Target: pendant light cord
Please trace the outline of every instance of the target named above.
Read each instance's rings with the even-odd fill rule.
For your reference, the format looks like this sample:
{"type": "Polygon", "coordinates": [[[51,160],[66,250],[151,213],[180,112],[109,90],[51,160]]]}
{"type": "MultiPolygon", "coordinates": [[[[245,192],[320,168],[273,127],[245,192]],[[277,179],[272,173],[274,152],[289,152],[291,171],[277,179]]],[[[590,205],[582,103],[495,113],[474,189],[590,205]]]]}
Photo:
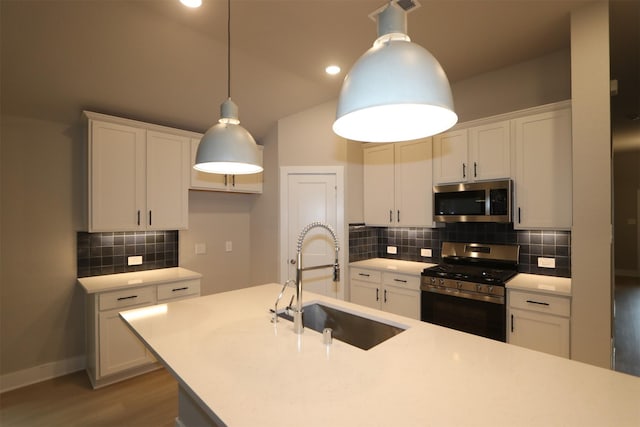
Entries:
{"type": "Polygon", "coordinates": [[[230,49],[231,29],[230,30],[231,22],[231,12],[230,7],[231,0],[228,0],[228,8],[227,31],[227,48],[228,52],[227,53],[228,59],[227,70],[228,74],[227,78],[228,82],[228,99],[232,98],[231,97],[231,53],[230,49]]]}

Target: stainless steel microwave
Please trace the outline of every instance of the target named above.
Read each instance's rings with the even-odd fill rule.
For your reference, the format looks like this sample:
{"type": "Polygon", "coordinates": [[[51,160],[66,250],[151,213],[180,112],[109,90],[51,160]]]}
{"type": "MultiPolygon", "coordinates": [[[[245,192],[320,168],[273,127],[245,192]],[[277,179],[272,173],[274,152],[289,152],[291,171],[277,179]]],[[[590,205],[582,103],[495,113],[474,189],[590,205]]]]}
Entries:
{"type": "Polygon", "coordinates": [[[512,184],[511,180],[476,182],[434,186],[433,190],[434,196],[434,222],[494,222],[505,223],[512,222],[512,184]]]}

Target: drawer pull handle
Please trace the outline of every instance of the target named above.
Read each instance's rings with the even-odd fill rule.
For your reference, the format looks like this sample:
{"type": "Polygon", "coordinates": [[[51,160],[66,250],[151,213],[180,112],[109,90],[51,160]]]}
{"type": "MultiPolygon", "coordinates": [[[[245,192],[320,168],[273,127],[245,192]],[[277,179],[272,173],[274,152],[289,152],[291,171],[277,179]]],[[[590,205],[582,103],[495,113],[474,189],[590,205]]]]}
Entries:
{"type": "Polygon", "coordinates": [[[132,299],[134,299],[138,297],[137,295],[131,295],[133,296],[119,297],[117,299],[118,301],[132,299]]]}
{"type": "Polygon", "coordinates": [[[183,290],[187,290],[190,288],[188,287],[179,287],[181,288],[176,288],[172,289],[172,292],[183,291],[183,290]]]}
{"type": "Polygon", "coordinates": [[[370,274],[362,273],[358,273],[359,276],[370,277],[370,274]]]}
{"type": "Polygon", "coordinates": [[[395,278],[394,281],[403,283],[407,283],[407,280],[399,279],[395,278]]]}
{"type": "Polygon", "coordinates": [[[535,304],[539,305],[548,306],[551,304],[544,302],[540,302],[532,300],[526,300],[527,303],[535,304]]]}

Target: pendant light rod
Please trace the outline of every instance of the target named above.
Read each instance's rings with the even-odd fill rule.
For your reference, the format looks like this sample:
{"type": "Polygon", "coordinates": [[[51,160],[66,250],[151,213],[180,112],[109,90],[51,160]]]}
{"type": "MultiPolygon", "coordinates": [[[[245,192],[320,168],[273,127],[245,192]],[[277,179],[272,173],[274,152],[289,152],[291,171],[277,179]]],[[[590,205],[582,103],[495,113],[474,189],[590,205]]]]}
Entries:
{"type": "Polygon", "coordinates": [[[227,9],[228,14],[227,19],[227,77],[228,89],[227,93],[228,95],[228,99],[232,98],[231,97],[231,0],[228,0],[227,9]]]}

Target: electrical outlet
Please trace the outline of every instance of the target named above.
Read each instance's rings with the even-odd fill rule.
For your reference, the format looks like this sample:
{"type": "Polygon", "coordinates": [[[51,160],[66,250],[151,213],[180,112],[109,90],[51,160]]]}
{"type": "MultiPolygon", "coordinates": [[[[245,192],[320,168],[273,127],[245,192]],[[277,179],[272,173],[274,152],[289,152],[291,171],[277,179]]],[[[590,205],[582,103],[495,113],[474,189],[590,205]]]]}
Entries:
{"type": "Polygon", "coordinates": [[[206,244],[204,243],[196,243],[195,246],[195,254],[197,255],[206,254],[206,244]]]}
{"type": "Polygon", "coordinates": [[[225,244],[225,251],[227,252],[231,252],[232,250],[232,241],[226,241],[225,244]]]}
{"type": "Polygon", "coordinates": [[[544,268],[555,268],[555,258],[550,258],[538,257],[538,266],[544,268]]]}
{"type": "Polygon", "coordinates": [[[386,249],[388,254],[397,254],[397,247],[395,246],[387,246],[387,248],[386,249]]]}
{"type": "Polygon", "coordinates": [[[128,266],[137,265],[141,265],[143,262],[143,257],[141,256],[129,256],[127,260],[128,266]]]}
{"type": "Polygon", "coordinates": [[[421,248],[420,251],[420,255],[423,257],[432,257],[432,249],[426,248],[421,248]]]}

